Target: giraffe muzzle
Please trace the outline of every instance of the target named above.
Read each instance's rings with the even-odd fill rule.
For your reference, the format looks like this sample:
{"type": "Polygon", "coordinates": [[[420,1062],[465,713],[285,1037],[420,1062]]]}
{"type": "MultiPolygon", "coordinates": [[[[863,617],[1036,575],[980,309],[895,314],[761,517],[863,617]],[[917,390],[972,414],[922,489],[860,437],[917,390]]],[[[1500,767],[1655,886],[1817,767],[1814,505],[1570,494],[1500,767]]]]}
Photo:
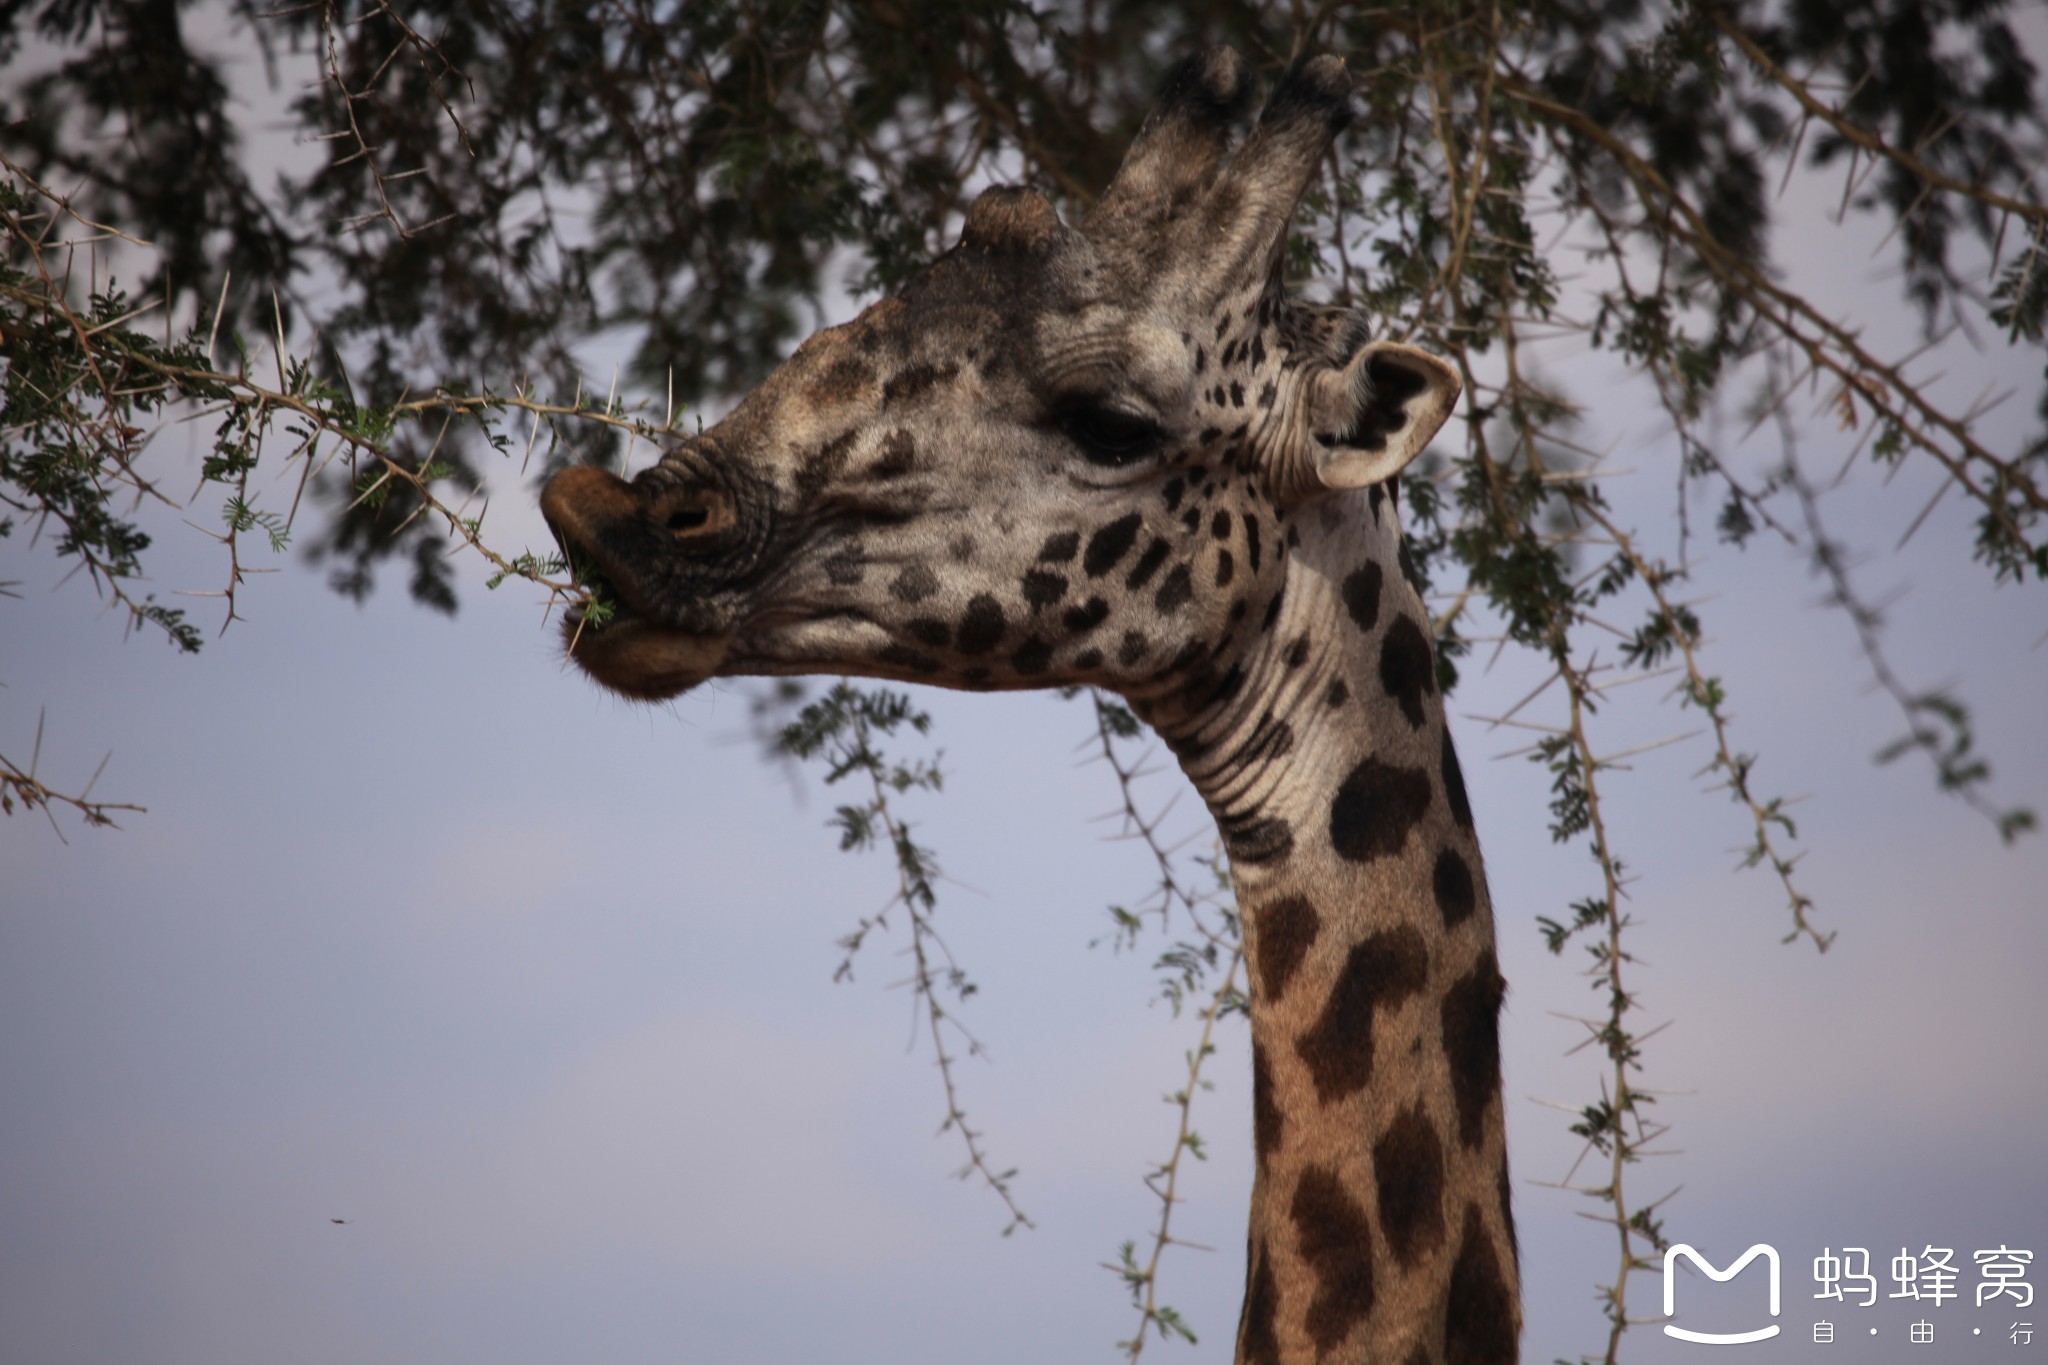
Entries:
{"type": "Polygon", "coordinates": [[[707,488],[647,488],[591,466],[574,466],[552,477],[541,492],[541,512],[576,580],[590,592],[590,602],[571,609],[563,624],[564,645],[571,658],[599,683],[622,695],[648,701],[673,697],[711,677],[725,657],[730,640],[716,632],[689,629],[675,619],[674,605],[658,599],[664,561],[693,540],[713,538],[735,521],[730,500],[707,488]]]}

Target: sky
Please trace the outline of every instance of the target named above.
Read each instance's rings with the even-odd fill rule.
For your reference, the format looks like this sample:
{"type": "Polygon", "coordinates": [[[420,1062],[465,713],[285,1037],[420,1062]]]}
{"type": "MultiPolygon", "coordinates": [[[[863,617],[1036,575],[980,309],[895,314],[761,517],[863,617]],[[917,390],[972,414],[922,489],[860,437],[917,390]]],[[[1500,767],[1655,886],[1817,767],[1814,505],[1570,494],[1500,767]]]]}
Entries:
{"type": "MultiPolygon", "coordinates": [[[[834,985],[838,938],[889,899],[890,868],[836,851],[831,792],[759,759],[737,683],[649,709],[605,696],[564,665],[534,589],[483,590],[480,563],[462,556],[463,610],[453,623],[411,607],[395,580],[359,609],[294,552],[243,590],[245,619],[189,658],[137,635],[22,533],[1,542],[0,753],[25,763],[42,719],[41,773],[76,787],[111,753],[95,794],[148,807],[109,831],[18,813],[0,828],[0,1361],[25,1365],[480,1362],[1110,1361],[1137,1318],[1107,1261],[1154,1225],[1143,1172],[1169,1151],[1189,1023],[1152,1000],[1149,955],[1089,946],[1149,883],[1143,850],[1108,838],[1115,785],[1087,756],[1087,712],[1048,696],[924,693],[948,775],[945,793],[904,807],[946,869],[938,921],[981,989],[963,1012],[988,1054],[962,1067],[965,1108],[1036,1226],[1005,1237],[1002,1205],[966,1181],[928,1044],[915,1039],[899,932],[834,985]]],[[[1795,555],[1765,541],[1744,553],[1694,540],[1710,654],[1763,789],[1798,797],[1800,878],[1835,946],[1792,945],[1776,879],[1735,869],[1745,824],[1706,777],[1700,739],[1643,753],[1615,780],[1617,839],[1633,871],[1632,976],[1655,1034],[1642,1076],[1671,1130],[1630,1189],[1660,1196],[1668,1233],[1723,1268],[1756,1242],[1781,1253],[1784,1333],[1732,1359],[1864,1362],[2048,1358],[2048,1303],[1974,1305],[1976,1249],[2047,1251],[2048,842],[2002,847],[1985,819],[1936,791],[1924,762],[1872,763],[1901,723],[1863,671],[1852,632],[1795,555]],[[1962,1302],[1891,1300],[1893,1256],[1953,1248],[1962,1302]],[[1878,1303],[1814,1300],[1816,1256],[1867,1247],[1878,1303]],[[1940,1354],[1906,1340],[1918,1320],[1933,1323],[1940,1354]]],[[[1546,954],[1535,925],[1596,884],[1584,846],[1550,843],[1544,773],[1517,755],[1528,735],[1489,724],[1536,682],[1526,663],[1480,657],[1451,705],[1490,878],[1510,995],[1502,1027],[1531,1362],[1600,1350],[1615,1236],[1568,1185],[1580,1146],[1567,1127],[1601,1074],[1572,1018],[1597,1006],[1576,953],[1546,954]]],[[[1997,589],[1967,557],[1968,518],[1953,498],[1895,550],[1934,485],[1910,469],[1889,488],[1845,487],[1829,505],[1869,595],[1888,600],[1894,666],[1915,685],[1953,684],[1971,702],[1998,799],[2048,813],[2048,608],[2038,587],[1997,589]]],[[[1145,1359],[1226,1360],[1237,1314],[1250,1160],[1247,1043],[1227,1029],[1196,1117],[1209,1157],[1191,1172],[1175,1231],[1215,1250],[1170,1252],[1160,1287],[1202,1340],[1146,1348],[1145,1359]]],[[[1670,446],[1648,414],[1594,413],[1622,518],[1669,542],[1670,446]]],[[[1868,244],[1813,230],[1792,259],[1812,285],[1882,301],[1893,288],[1868,244]]],[[[226,566],[203,535],[159,515],[150,586],[160,594],[217,588],[226,566]]],[[[1602,723],[1612,751],[1691,729],[1653,681],[1620,695],[1602,723]]],[[[1758,1324],[1756,1268],[1724,1286],[1683,1276],[1684,1320],[1727,1331],[1758,1324]]],[[[532,507],[500,496],[491,515],[500,544],[545,543],[532,507]]],[[[1703,1350],[1640,1325],[1624,1360],[1696,1361],[1703,1350]]],[[[1548,362],[1559,381],[1601,392],[1599,362],[1562,353],[1548,362]]],[[[1809,467],[1834,469],[1854,435],[1818,422],[1809,467]]],[[[151,446],[159,477],[192,467],[176,431],[151,446]]],[[[1903,351],[1913,328],[1878,305],[1872,336],[1903,351]]],[[[1631,1310],[1655,1318],[1661,1280],[1636,1276],[1631,1310]]],[[[1176,807],[1180,830],[1201,830],[1191,793],[1176,807]]]]}

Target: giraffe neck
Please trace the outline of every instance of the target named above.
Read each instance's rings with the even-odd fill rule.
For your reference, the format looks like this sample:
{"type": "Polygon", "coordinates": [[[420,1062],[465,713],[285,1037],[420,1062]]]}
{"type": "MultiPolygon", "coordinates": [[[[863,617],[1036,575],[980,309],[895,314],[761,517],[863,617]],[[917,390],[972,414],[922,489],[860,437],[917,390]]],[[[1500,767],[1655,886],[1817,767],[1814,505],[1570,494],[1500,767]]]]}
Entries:
{"type": "Polygon", "coordinates": [[[1216,817],[1229,853],[1251,966],[1256,1170],[1249,1227],[1247,1294],[1235,1358],[1243,1365],[1305,1361],[1435,1365],[1514,1360],[1519,1328],[1516,1255],[1508,1199],[1496,1021],[1503,989],[1480,856],[1436,687],[1426,614],[1398,568],[1399,536],[1392,502],[1375,491],[1326,499],[1293,516],[1291,570],[1271,620],[1200,713],[1153,717],[1216,817]]]}

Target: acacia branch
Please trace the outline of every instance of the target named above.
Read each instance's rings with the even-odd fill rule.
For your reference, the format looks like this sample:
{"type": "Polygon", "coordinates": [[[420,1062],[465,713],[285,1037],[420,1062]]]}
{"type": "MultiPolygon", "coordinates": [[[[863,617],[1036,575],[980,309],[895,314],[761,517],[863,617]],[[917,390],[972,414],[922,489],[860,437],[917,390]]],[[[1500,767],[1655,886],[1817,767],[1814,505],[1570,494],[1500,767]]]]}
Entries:
{"type": "Polygon", "coordinates": [[[1821,119],[1845,139],[1865,151],[1891,162],[1931,187],[1960,195],[2037,224],[2048,224],[2048,205],[2017,200],[1980,185],[1971,185],[1942,172],[1846,117],[1840,110],[1824,104],[1813,95],[1809,86],[1772,60],[1753,38],[1717,7],[1707,5],[1706,12],[1717,29],[1771,80],[1787,91],[1809,115],[1821,119]]]}
{"type": "Polygon", "coordinates": [[[1775,825],[1794,838],[1796,833],[1780,798],[1759,799],[1750,782],[1754,759],[1733,750],[1720,682],[1702,671],[1697,652],[1699,632],[1689,616],[1666,593],[1671,571],[1646,559],[1630,537],[1593,500],[1574,499],[1575,510],[1602,528],[1651,593],[1658,615],[1680,653],[1685,675],[1682,696],[1706,714],[1714,732],[1716,755],[1708,770],[1722,773],[1725,787],[1750,816],[1755,838],[1744,856],[1744,867],[1769,864],[1785,891],[1794,924],[1785,941],[1808,936],[1818,950],[1825,952],[1835,938],[1835,932],[1818,932],[1807,916],[1815,904],[1791,879],[1798,858],[1783,853],[1776,845],[1772,830],[1775,825]]]}
{"type": "Polygon", "coordinates": [[[1805,299],[1773,283],[1758,266],[1722,245],[1690,202],[1623,139],[1577,110],[1556,102],[1517,78],[1503,85],[1516,98],[1609,153],[1644,195],[1646,205],[1659,204],[1678,217],[1665,223],[1740,298],[1785,335],[1808,351],[1815,363],[1867,398],[1917,446],[1938,462],[1977,501],[2015,547],[2029,544],[2000,495],[1974,482],[1968,467],[1973,460],[1992,467],[2000,484],[2014,492],[2031,512],[2048,514],[2048,498],[2019,461],[2001,459],[1972,438],[1966,425],[1936,406],[1895,367],[1873,357],[1843,325],[1824,316],[1805,299]],[[1871,379],[1899,397],[1899,405],[1878,402],[1871,379]],[[1940,431],[1961,450],[1960,456],[1944,449],[1933,432],[1940,431]],[[1817,335],[1800,331],[1803,323],[1817,335]]]}
{"type": "Polygon", "coordinates": [[[1178,1194],[1182,1160],[1188,1152],[1203,1158],[1200,1140],[1192,1126],[1195,1093],[1209,1086],[1202,1074],[1206,1063],[1216,1050],[1212,1041],[1218,1020],[1238,1003],[1237,974],[1244,958],[1241,941],[1232,951],[1222,981],[1203,1010],[1197,1043],[1187,1054],[1186,1076],[1182,1087],[1168,1099],[1177,1112],[1177,1129],[1171,1156],[1146,1178],[1146,1186],[1160,1201],[1159,1219],[1153,1233],[1151,1252],[1143,1269],[1137,1267],[1127,1243],[1121,1266],[1111,1266],[1126,1278],[1141,1314],[1131,1340],[1121,1344],[1130,1363],[1139,1361],[1149,1327],[1162,1336],[1177,1335],[1193,1344],[1197,1337],[1174,1309],[1158,1301],[1158,1276],[1160,1263],[1168,1246],[1195,1246],[1171,1235],[1173,1211],[1183,1201],[1178,1194]]]}
{"type": "Polygon", "coordinates": [[[53,807],[71,807],[92,827],[117,827],[113,812],[146,813],[146,808],[132,803],[95,801],[90,796],[111,755],[104,757],[84,787],[75,796],[52,788],[37,776],[44,730],[44,718],[40,713],[31,758],[25,768],[0,754],[0,815],[14,815],[17,803],[25,810],[43,810],[60,842],[68,842],[56,820],[53,807]]]}

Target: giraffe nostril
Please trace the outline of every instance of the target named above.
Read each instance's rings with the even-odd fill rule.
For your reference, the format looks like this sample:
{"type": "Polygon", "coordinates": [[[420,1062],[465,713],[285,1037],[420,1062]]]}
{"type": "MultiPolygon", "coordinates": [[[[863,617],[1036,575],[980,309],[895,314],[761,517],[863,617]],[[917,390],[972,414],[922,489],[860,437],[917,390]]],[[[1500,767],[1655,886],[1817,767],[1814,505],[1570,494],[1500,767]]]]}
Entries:
{"type": "Polygon", "coordinates": [[[730,501],[715,491],[700,488],[689,490],[678,490],[657,500],[649,510],[650,516],[670,534],[680,540],[714,535],[732,526],[735,521],[735,511],[730,501]]]}

